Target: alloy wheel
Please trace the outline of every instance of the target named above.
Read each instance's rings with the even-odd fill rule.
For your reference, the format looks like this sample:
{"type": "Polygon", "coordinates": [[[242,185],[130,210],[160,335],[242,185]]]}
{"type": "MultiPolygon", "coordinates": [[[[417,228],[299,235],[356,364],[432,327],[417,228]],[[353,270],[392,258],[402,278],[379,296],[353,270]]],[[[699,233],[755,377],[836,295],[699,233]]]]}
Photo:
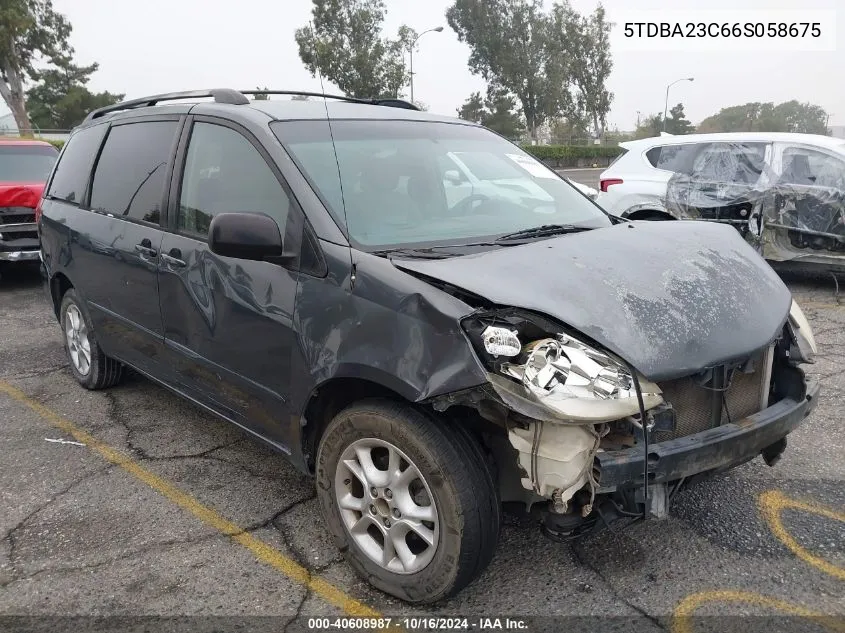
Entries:
{"type": "Polygon", "coordinates": [[[355,542],[367,557],[386,570],[400,574],[418,573],[430,563],[437,549],[439,538],[438,513],[430,487],[415,464],[404,453],[391,443],[375,438],[354,441],[342,453],[335,473],[335,489],[336,499],[344,524],[355,542]]]}
{"type": "Polygon", "coordinates": [[[84,376],[89,373],[91,366],[91,350],[87,327],[80,311],[76,305],[70,304],[67,308],[65,314],[65,331],[69,355],[77,371],[84,376]]]}

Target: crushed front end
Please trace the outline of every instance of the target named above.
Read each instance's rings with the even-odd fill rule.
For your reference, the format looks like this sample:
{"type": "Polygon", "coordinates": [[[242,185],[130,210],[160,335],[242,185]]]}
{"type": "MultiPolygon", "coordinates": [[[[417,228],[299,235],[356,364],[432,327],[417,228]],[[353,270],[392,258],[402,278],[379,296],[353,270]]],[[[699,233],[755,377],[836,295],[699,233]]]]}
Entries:
{"type": "Polygon", "coordinates": [[[807,380],[799,365],[813,361],[816,346],[809,324],[798,306],[793,302],[786,321],[774,341],[746,356],[671,379],[651,381],[624,360],[577,333],[533,313],[515,309],[478,311],[462,323],[474,348],[488,370],[489,384],[481,389],[436,399],[433,406],[440,411],[455,405],[473,406],[480,416],[496,423],[503,432],[487,439],[499,467],[502,501],[517,501],[541,515],[545,534],[557,539],[568,539],[621,518],[665,518],[671,499],[681,487],[705,475],[725,470],[761,455],[768,465],[774,465],[786,447],[786,436],[799,425],[817,403],[819,386],[807,380]]]}

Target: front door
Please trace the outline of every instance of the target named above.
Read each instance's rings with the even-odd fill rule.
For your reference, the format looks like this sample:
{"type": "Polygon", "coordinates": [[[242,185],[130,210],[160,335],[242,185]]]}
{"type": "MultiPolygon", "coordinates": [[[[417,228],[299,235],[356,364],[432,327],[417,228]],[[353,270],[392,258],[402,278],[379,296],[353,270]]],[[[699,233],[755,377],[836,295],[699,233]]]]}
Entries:
{"type": "Polygon", "coordinates": [[[771,227],[786,232],[792,248],[810,252],[814,255],[831,255],[842,256],[845,252],[845,160],[822,150],[796,145],[783,145],[775,167],[778,174],[766,222],[771,227]]]}
{"type": "Polygon", "coordinates": [[[106,352],[148,373],[156,373],[163,347],[163,331],[159,303],[157,266],[163,232],[160,226],[169,168],[178,137],[180,120],[176,117],[168,120],[149,120],[111,125],[93,174],[89,207],[93,211],[84,240],[80,237],[80,247],[87,252],[89,260],[86,292],[92,319],[106,352]]]}
{"type": "Polygon", "coordinates": [[[276,264],[223,257],[211,253],[206,242],[210,222],[215,215],[226,212],[264,213],[276,220],[284,237],[291,214],[299,212],[280,175],[270,164],[257,142],[244,131],[221,122],[198,118],[192,125],[183,159],[184,167],[174,206],[174,222],[161,244],[159,275],[165,344],[173,361],[173,381],[195,399],[280,445],[286,447],[289,422],[286,403],[289,396],[291,351],[294,340],[292,322],[298,274],[276,264]]]}

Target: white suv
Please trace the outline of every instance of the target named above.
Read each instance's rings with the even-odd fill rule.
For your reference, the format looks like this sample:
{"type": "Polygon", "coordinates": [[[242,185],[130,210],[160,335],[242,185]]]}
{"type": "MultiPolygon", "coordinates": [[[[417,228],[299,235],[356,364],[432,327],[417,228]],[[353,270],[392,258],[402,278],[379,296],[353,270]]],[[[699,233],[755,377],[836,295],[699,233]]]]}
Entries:
{"type": "Polygon", "coordinates": [[[695,219],[732,224],[770,260],[839,268],[845,266],[845,141],[827,136],[778,133],[721,133],[678,136],[669,135],[621,143],[624,152],[600,176],[600,191],[597,202],[611,214],[635,220],[695,219]]]}

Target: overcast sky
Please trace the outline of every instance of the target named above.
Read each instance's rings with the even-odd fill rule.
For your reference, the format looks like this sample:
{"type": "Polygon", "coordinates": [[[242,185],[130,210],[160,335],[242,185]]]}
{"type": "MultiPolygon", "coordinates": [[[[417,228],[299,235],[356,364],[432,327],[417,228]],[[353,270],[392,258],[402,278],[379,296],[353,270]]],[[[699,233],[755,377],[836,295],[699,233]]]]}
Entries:
{"type": "MultiPolygon", "coordinates": [[[[293,31],[310,19],[311,0],[146,0],[134,4],[110,0],[53,0],[55,8],[69,17],[74,29],[71,40],[79,64],[99,62],[100,68],[90,83],[90,89],[125,93],[129,98],[167,91],[211,87],[300,89],[319,90],[319,83],[304,68],[298,56],[293,31]]],[[[837,9],[838,50],[825,52],[683,52],[623,51],[619,37],[613,40],[614,68],[608,85],[615,95],[608,123],[623,130],[633,129],[639,109],[643,116],[663,110],[666,84],[680,77],[693,76],[696,81],[673,86],[669,105],[683,101],[688,118],[695,123],[722,107],[752,101],[782,101],[795,98],[819,104],[831,113],[830,124],[845,124],[845,0],[802,0],[799,10],[837,9]]],[[[437,113],[452,114],[473,90],[484,90],[484,82],[465,67],[469,52],[446,24],[444,16],[449,0],[386,0],[388,11],[386,29],[391,35],[402,22],[420,31],[443,24],[444,32],[424,35],[415,56],[415,96],[437,113]]],[[[716,19],[732,19],[729,11],[740,9],[759,10],[760,20],[766,20],[766,8],[796,9],[800,4],[791,0],[604,0],[611,21],[641,9],[712,9],[716,19]]],[[[570,0],[581,13],[594,10],[597,0],[570,0]]]]}

